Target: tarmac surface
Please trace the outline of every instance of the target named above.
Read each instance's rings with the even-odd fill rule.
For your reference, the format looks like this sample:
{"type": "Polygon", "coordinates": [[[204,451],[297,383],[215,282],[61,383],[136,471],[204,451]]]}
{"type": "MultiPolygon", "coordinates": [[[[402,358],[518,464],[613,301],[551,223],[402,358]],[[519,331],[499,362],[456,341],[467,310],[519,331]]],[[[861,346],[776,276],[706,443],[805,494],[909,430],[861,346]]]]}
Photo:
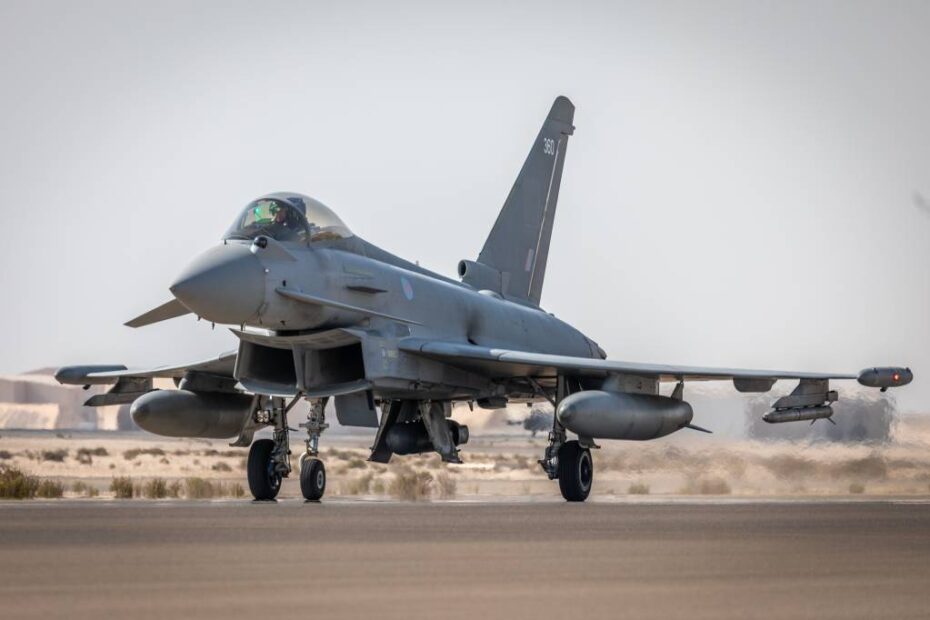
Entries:
{"type": "Polygon", "coordinates": [[[388,618],[740,618],[927,618],[930,613],[930,504],[923,502],[766,502],[649,501],[571,504],[543,501],[408,503],[338,500],[308,505],[295,500],[258,504],[242,501],[64,501],[0,502],[0,596],[3,618],[388,618]]]}

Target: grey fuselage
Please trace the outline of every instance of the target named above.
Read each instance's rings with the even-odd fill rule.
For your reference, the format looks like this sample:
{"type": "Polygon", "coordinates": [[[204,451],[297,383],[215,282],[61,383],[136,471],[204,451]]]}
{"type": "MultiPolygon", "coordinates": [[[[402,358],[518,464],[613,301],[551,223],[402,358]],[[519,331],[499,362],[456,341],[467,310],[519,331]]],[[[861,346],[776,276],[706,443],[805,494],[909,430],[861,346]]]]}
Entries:
{"type": "Polygon", "coordinates": [[[280,242],[264,237],[251,241],[229,240],[198,257],[171,289],[190,309],[206,320],[243,326],[236,332],[241,342],[235,377],[250,391],[279,394],[352,392],[368,388],[377,398],[459,399],[515,398],[534,399],[540,396],[524,383],[514,383],[480,370],[460,368],[403,352],[399,343],[420,339],[597,359],[603,356],[596,344],[570,325],[535,307],[434,274],[353,236],[343,239],[303,244],[280,242]]]}

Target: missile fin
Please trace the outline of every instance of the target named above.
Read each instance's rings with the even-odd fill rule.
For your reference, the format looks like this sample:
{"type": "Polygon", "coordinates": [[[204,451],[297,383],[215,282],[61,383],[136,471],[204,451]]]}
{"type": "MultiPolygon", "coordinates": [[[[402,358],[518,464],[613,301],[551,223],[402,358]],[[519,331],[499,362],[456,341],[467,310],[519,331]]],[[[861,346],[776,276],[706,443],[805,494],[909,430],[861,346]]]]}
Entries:
{"type": "Polygon", "coordinates": [[[689,424],[685,425],[685,428],[687,428],[701,432],[705,433],[712,434],[712,430],[706,429],[697,425],[689,423],[689,424]]]}

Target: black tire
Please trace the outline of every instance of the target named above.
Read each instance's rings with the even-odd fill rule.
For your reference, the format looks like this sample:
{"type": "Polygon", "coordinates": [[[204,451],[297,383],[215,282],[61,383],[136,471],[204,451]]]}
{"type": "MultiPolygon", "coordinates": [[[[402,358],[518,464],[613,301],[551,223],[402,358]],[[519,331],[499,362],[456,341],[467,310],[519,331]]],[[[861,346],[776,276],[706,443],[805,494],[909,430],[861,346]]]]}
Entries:
{"type": "Polygon", "coordinates": [[[254,442],[250,449],[247,468],[247,477],[250,490],[255,500],[274,500],[279,491],[281,484],[281,475],[275,471],[274,463],[271,457],[275,442],[269,439],[261,439],[254,442]]]}
{"type": "Polygon", "coordinates": [[[570,502],[582,502],[586,500],[591,490],[593,482],[593,464],[590,449],[581,447],[578,441],[573,440],[563,444],[559,450],[558,456],[559,462],[559,484],[561,493],[564,499],[570,502]]]}
{"type": "Polygon", "coordinates": [[[321,499],[324,494],[326,486],[326,477],[325,468],[322,461],[316,458],[308,457],[301,460],[300,479],[300,485],[302,494],[307,501],[317,501],[321,499]]]}

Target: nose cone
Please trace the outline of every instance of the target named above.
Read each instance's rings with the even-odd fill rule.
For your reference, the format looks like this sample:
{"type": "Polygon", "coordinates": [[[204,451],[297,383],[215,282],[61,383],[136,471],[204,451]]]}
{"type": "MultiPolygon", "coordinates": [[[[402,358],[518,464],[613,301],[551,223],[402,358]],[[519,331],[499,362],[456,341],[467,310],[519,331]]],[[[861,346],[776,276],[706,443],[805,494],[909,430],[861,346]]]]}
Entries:
{"type": "Polygon", "coordinates": [[[226,324],[242,324],[256,316],[265,298],[265,276],[263,267],[248,245],[231,243],[212,248],[195,259],[169,288],[173,295],[192,312],[211,322],[226,324]]]}

